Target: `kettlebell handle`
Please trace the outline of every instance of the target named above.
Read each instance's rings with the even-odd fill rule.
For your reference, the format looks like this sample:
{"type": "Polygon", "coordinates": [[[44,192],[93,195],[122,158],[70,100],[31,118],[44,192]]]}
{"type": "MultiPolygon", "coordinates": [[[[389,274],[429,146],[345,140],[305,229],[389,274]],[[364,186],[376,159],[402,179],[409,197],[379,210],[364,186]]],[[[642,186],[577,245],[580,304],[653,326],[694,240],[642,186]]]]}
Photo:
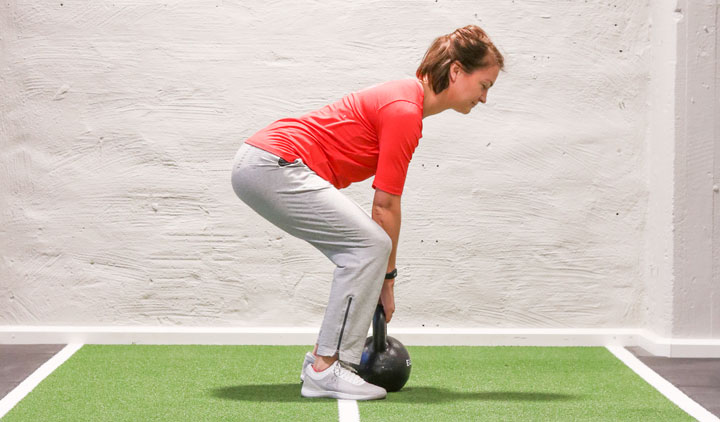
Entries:
{"type": "Polygon", "coordinates": [[[386,325],[386,318],[384,310],[382,304],[378,304],[374,315],[373,322],[373,348],[376,353],[384,352],[387,348],[386,325]]]}

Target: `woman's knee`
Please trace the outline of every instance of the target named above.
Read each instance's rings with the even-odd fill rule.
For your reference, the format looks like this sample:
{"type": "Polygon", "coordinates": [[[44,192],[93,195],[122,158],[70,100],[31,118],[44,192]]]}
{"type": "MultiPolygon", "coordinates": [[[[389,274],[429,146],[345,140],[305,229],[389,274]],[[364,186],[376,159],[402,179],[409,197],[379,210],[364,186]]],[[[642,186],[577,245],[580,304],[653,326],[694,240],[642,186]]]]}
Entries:
{"type": "Polygon", "coordinates": [[[234,191],[236,195],[241,199],[244,191],[243,176],[241,170],[237,169],[234,169],[231,174],[231,184],[234,191]]]}
{"type": "Polygon", "coordinates": [[[379,258],[386,260],[388,259],[391,253],[392,249],[392,241],[390,237],[385,230],[381,227],[377,225],[377,230],[374,231],[371,241],[373,245],[377,252],[379,258]]]}

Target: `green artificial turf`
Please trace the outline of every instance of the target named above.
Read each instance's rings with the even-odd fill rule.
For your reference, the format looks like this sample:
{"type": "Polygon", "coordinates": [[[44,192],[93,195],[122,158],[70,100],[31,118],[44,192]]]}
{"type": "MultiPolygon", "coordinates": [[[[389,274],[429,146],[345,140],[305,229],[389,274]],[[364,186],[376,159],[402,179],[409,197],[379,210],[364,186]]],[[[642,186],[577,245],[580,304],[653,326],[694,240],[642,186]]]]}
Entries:
{"type": "Polygon", "coordinates": [[[410,381],[401,392],[389,394],[386,400],[376,403],[358,402],[362,421],[525,421],[695,421],[691,417],[638,376],[605,348],[597,347],[408,347],[413,361],[413,368],[410,381]]]}
{"type": "Polygon", "coordinates": [[[307,347],[175,345],[86,345],[47,378],[3,418],[2,422],[25,421],[296,421],[307,421],[309,415],[315,414],[320,422],[337,420],[337,401],[307,401],[300,396],[300,369],[307,347]]]}
{"type": "MultiPolygon", "coordinates": [[[[312,346],[85,345],[38,386],[3,418],[3,422],[32,421],[338,421],[337,401],[330,399],[307,399],[300,396],[299,372],[305,354],[312,346]]],[[[429,347],[409,346],[413,367],[409,382],[404,389],[378,401],[358,402],[361,421],[689,421],[693,419],[650,386],[604,348],[518,347],[429,347]]]]}

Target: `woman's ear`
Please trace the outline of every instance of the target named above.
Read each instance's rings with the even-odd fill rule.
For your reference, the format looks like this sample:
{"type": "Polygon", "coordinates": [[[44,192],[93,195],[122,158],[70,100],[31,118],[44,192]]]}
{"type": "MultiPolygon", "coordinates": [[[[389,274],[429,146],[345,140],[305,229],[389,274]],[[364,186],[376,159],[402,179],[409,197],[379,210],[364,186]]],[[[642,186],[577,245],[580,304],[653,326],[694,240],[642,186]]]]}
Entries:
{"type": "Polygon", "coordinates": [[[454,82],[457,78],[459,72],[460,72],[461,68],[459,62],[455,59],[451,64],[450,66],[449,73],[450,82],[454,82]]]}

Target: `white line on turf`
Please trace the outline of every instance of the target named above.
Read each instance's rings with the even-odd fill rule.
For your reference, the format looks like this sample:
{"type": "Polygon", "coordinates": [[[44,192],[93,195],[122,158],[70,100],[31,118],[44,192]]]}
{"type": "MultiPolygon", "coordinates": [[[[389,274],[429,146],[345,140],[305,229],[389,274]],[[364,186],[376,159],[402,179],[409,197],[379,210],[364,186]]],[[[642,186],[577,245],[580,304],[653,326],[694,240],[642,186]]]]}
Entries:
{"type": "Polygon", "coordinates": [[[338,399],[339,422],[358,422],[360,421],[358,405],[356,400],[352,400],[338,399]]]}
{"type": "Polygon", "coordinates": [[[78,350],[84,345],[77,343],[69,344],[42,365],[8,394],[0,400],[0,418],[4,417],[10,410],[28,394],[44,379],[52,373],[57,368],[74,354],[78,350]]]}
{"type": "Polygon", "coordinates": [[[687,413],[701,422],[720,422],[719,418],[715,416],[686,395],[680,390],[655,372],[622,346],[606,346],[608,350],[661,393],[687,413]]]}

